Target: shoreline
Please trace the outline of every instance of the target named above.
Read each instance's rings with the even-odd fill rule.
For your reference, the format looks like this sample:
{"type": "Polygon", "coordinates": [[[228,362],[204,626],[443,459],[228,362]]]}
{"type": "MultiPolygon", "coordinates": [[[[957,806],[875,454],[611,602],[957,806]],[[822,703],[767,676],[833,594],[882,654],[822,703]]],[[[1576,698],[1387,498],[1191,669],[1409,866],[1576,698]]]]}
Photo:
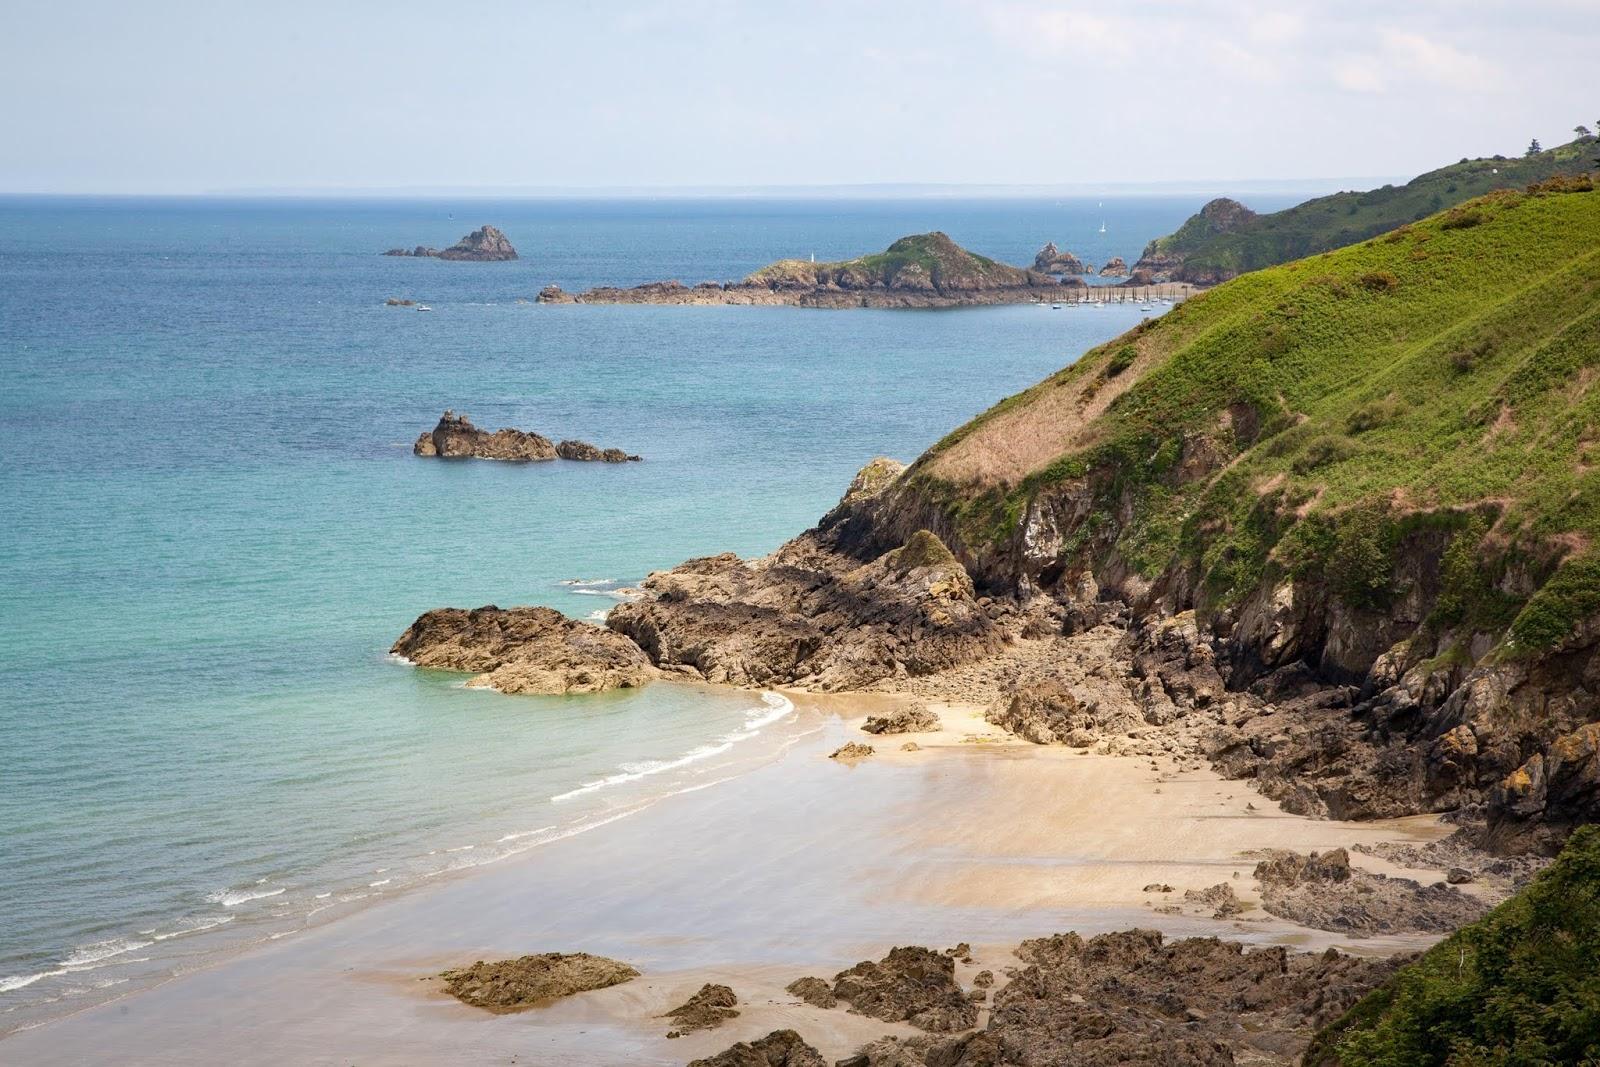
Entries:
{"type": "Polygon", "coordinates": [[[691,287],[675,282],[655,282],[627,288],[603,286],[572,294],[552,285],[538,293],[538,304],[564,304],[676,306],[783,306],[826,310],[873,309],[940,309],[1027,304],[1052,305],[1138,303],[1154,299],[1180,303],[1204,291],[1204,287],[1182,282],[1162,282],[1134,286],[1119,284],[1067,284],[1023,286],[946,292],[912,289],[777,288],[749,283],[702,283],[691,287]]]}
{"type": "MultiPolygon", "coordinates": [[[[977,704],[941,702],[942,731],[874,738],[858,730],[863,715],[905,702],[896,694],[811,694],[785,688],[801,715],[821,722],[776,759],[708,788],[667,796],[593,831],[451,875],[133,993],[0,1038],[0,1054],[42,1063],[77,1061],[116,1034],[126,1062],[209,1062],[224,1054],[242,1063],[358,1056],[379,1063],[395,1026],[447,1057],[521,1049],[536,1034],[569,1062],[679,1063],[782,1025],[794,1025],[828,1051],[906,1028],[789,1003],[781,985],[803,974],[828,973],[901,943],[973,942],[986,965],[1021,937],[1154,926],[1175,935],[1210,933],[1259,944],[1340,945],[1368,953],[1420,948],[1434,936],[1353,941],[1250,912],[1233,921],[1157,913],[1139,887],[1154,880],[1197,889],[1239,871],[1245,900],[1251,859],[1235,856],[1239,845],[1311,848],[1378,840],[1421,843],[1449,832],[1431,818],[1351,825],[1285,815],[1241,782],[1226,782],[1208,770],[1153,769],[1147,756],[1090,755],[1021,741],[984,722],[977,704]],[[573,950],[598,951],[639,964],[643,979],[494,1021],[441,996],[418,994],[420,977],[475,958],[573,950]],[[735,978],[746,1013],[729,1025],[669,1042],[655,1016],[716,975],[735,978]],[[559,911],[565,938],[532,929],[525,907],[537,900],[559,911]],[[867,740],[879,752],[854,767],[825,759],[842,740],[867,740]],[[332,998],[322,1010],[295,1009],[296,991],[332,998]],[[241,1010],[271,1023],[235,1024],[224,1021],[241,1010]],[[792,866],[802,891],[776,884],[792,866]],[[221,1011],[211,1027],[184,1021],[221,1011]],[[480,1047],[476,1030],[498,1035],[480,1047]],[[181,1045],[192,1060],[170,1056],[181,1045]]],[[[1362,855],[1368,869],[1395,868],[1362,855]]]]}

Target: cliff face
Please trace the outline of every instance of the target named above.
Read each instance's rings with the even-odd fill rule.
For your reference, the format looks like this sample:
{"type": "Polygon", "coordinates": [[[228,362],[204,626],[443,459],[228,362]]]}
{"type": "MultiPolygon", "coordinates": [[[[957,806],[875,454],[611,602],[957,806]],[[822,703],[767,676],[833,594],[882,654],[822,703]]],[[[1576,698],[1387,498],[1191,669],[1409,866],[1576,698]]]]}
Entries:
{"type": "Polygon", "coordinates": [[[869,560],[925,529],[938,537],[974,576],[978,593],[1050,599],[1080,617],[1111,601],[1129,606],[1136,631],[1190,610],[1198,624],[1182,658],[1202,657],[1233,690],[1250,689],[1290,712],[1228,722],[1208,740],[1214,759],[1296,810],[1355,818],[1483,806],[1499,847],[1552,847],[1571,826],[1600,815],[1600,566],[1592,550],[1600,525],[1600,479],[1589,444],[1600,425],[1600,250],[1600,193],[1547,191],[1493,196],[1358,248],[1238,279],[1122,337],[948,436],[882,493],[843,504],[822,528],[832,550],[869,560]]]}
{"type": "Polygon", "coordinates": [[[742,281],[723,284],[708,281],[691,287],[675,281],[657,282],[626,289],[604,287],[571,295],[552,285],[539,293],[540,303],[753,304],[822,307],[938,307],[1022,302],[1049,298],[1068,285],[1083,285],[1077,278],[1062,283],[1047,274],[1015,268],[967,251],[939,231],[899,239],[883,252],[833,264],[784,259],[755,272],[742,281]]]}

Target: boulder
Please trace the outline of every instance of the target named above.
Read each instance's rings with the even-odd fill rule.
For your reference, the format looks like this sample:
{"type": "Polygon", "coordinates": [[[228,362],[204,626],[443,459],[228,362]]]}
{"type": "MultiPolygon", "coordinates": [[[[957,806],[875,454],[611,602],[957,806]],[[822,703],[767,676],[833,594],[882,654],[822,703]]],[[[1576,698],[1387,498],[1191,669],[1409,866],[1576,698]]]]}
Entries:
{"type": "Polygon", "coordinates": [[[860,729],[870,734],[896,734],[912,732],[927,732],[939,730],[941,726],[940,718],[923,704],[914,703],[882,715],[869,716],[860,729]]]}
{"type": "Polygon", "coordinates": [[[794,1030],[777,1030],[753,1042],[739,1042],[715,1056],[690,1061],[688,1067],[828,1067],[820,1052],[805,1042],[794,1030]]]}
{"type": "Polygon", "coordinates": [[[604,988],[628,981],[640,975],[636,969],[618,961],[585,953],[546,953],[490,962],[479,961],[466,968],[446,971],[441,974],[447,992],[468,1004],[496,1012],[516,1011],[540,1005],[575,993],[604,988]]]}
{"type": "Polygon", "coordinates": [[[657,674],[641,650],[627,638],[603,628],[567,618],[558,611],[544,607],[501,608],[490,606],[470,610],[445,608],[423,613],[394,644],[390,651],[422,667],[475,673],[467,684],[515,694],[565,694],[638,687],[648,683],[657,674]]]}
{"type": "Polygon", "coordinates": [[[834,1008],[837,999],[833,994],[831,986],[821,978],[809,976],[795,980],[786,987],[786,991],[808,1004],[821,1008],[834,1008]]]}
{"type": "Polygon", "coordinates": [[[666,1017],[673,1019],[677,1026],[666,1036],[673,1037],[698,1030],[714,1028],[739,1015],[736,1007],[738,1000],[733,990],[726,985],[707,983],[685,1003],[666,1013],[666,1017]]]}
{"type": "Polygon", "coordinates": [[[835,997],[850,1004],[854,1012],[889,1022],[904,1021],[929,1032],[951,1032],[967,1029],[977,1022],[977,1009],[954,979],[955,960],[952,956],[922,947],[895,947],[881,961],[864,961],[836,975],[833,990],[835,997]]]}
{"type": "Polygon", "coordinates": [[[850,742],[831,753],[829,758],[837,760],[850,761],[858,760],[873,755],[875,750],[872,746],[854,742],[850,742]]]}

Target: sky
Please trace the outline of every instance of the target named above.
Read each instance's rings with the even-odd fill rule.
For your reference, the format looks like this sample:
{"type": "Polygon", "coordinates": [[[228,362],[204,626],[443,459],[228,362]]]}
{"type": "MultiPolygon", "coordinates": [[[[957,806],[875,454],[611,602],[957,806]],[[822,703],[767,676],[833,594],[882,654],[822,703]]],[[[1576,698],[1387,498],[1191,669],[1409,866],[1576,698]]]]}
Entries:
{"type": "Polygon", "coordinates": [[[1574,124],[1600,125],[1600,0],[1357,0],[1278,2],[1239,0],[977,0],[738,2],[732,0],[438,1],[5,0],[0,45],[0,192],[80,193],[761,186],[916,183],[1048,186],[1413,174],[1468,156],[1520,153],[1534,136],[1548,145],[1571,139],[1574,124]]]}

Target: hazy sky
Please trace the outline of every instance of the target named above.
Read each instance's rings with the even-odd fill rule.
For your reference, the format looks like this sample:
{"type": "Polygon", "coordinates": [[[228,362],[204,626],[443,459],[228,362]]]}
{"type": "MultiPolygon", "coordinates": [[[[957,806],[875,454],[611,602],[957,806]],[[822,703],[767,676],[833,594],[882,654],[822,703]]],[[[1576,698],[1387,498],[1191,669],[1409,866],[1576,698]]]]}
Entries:
{"type": "Polygon", "coordinates": [[[267,188],[728,185],[912,182],[1027,184],[1410,174],[1468,155],[1520,152],[1534,135],[1549,145],[1570,138],[1574,124],[1600,122],[1600,0],[1346,0],[1273,3],[1238,0],[992,0],[749,2],[706,0],[575,2],[307,2],[6,0],[0,44],[0,191],[179,191],[267,188]]]}

